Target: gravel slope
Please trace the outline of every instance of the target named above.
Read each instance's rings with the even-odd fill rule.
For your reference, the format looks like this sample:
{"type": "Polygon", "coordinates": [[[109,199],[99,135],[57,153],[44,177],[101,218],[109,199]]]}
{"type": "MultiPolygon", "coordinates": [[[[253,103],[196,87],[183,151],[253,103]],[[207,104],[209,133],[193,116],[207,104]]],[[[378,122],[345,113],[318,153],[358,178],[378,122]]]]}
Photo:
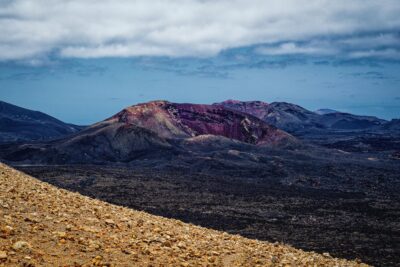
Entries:
{"type": "Polygon", "coordinates": [[[262,242],[199,227],[110,204],[51,186],[0,163],[0,266],[201,266],[368,266],[360,263],[337,259],[324,255],[298,250],[286,245],[262,242]]]}

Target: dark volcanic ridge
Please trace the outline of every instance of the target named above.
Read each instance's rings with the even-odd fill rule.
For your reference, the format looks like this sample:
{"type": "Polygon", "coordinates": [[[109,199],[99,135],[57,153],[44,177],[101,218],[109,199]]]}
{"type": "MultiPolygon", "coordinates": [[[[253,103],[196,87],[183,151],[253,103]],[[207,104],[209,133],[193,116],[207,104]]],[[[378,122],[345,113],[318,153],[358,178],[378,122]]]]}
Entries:
{"type": "Polygon", "coordinates": [[[0,143],[13,142],[19,142],[40,141],[53,139],[68,135],[77,132],[84,127],[65,123],[44,113],[23,108],[1,101],[0,102],[0,143]]]}

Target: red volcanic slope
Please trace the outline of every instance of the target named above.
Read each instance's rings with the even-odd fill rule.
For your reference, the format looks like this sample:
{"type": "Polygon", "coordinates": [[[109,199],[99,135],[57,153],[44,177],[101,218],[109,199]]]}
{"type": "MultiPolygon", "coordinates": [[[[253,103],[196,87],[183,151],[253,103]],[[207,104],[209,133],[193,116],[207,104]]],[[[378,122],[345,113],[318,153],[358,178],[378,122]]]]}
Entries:
{"type": "Polygon", "coordinates": [[[150,130],[165,138],[186,138],[206,134],[217,135],[253,144],[274,144],[279,143],[285,140],[294,140],[294,137],[274,127],[251,115],[216,105],[178,104],[165,101],[154,101],[152,102],[140,104],[126,108],[106,121],[109,122],[121,122],[129,124],[133,124],[150,130]]]}

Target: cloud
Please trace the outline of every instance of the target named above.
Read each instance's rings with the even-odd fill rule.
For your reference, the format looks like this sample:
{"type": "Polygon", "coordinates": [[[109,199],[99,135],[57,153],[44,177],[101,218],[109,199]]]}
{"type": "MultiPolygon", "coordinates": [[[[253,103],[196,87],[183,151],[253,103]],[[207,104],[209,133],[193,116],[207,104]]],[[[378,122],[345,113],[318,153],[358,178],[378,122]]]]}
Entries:
{"type": "Polygon", "coordinates": [[[10,62],[0,62],[0,81],[8,80],[15,81],[33,81],[42,79],[50,76],[55,77],[59,77],[62,75],[75,75],[83,77],[96,76],[101,76],[105,74],[108,69],[107,65],[101,64],[93,64],[89,62],[75,59],[63,59],[65,60],[52,62],[37,62],[34,60],[10,62]]]}
{"type": "Polygon", "coordinates": [[[0,60],[24,60],[49,56],[86,58],[147,56],[194,57],[209,57],[231,48],[263,44],[259,51],[272,55],[293,54],[316,55],[330,55],[351,48],[351,57],[388,57],[399,52],[397,31],[400,27],[400,6],[397,0],[354,0],[350,1],[340,0],[198,0],[135,0],[105,0],[101,1],[89,0],[13,0],[15,1],[0,1],[0,60]],[[337,39],[338,35],[348,37],[337,39]],[[364,33],[373,33],[364,37],[364,33]]]}
{"type": "Polygon", "coordinates": [[[352,59],[375,58],[396,60],[400,58],[400,33],[394,33],[368,32],[363,34],[360,36],[353,35],[341,36],[341,35],[326,37],[316,37],[307,41],[276,43],[266,45],[262,45],[256,48],[255,52],[264,55],[308,55],[320,57],[327,56],[338,56],[343,58],[352,59]]]}
{"type": "Polygon", "coordinates": [[[392,49],[387,49],[379,50],[371,49],[373,50],[355,51],[350,53],[350,56],[354,58],[374,58],[379,57],[377,58],[392,59],[396,59],[394,60],[400,59],[400,50],[392,49]]]}
{"type": "Polygon", "coordinates": [[[332,47],[331,48],[322,46],[310,45],[299,45],[295,43],[290,42],[288,43],[284,43],[278,46],[274,47],[275,46],[267,47],[261,47],[257,48],[257,51],[262,54],[267,55],[331,55],[336,54],[337,50],[332,47]]]}

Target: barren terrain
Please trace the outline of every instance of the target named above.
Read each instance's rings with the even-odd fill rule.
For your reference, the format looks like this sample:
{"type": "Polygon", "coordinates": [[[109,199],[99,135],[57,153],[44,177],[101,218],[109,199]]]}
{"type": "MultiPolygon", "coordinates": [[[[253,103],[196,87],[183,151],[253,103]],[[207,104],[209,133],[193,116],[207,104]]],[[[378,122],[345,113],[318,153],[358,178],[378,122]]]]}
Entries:
{"type": "Polygon", "coordinates": [[[335,256],[351,259],[358,259],[377,266],[396,266],[400,261],[400,211],[399,200],[396,196],[398,175],[393,168],[359,166],[355,165],[317,165],[315,162],[299,171],[297,176],[292,173],[282,177],[282,172],[275,170],[244,171],[234,170],[228,174],[208,171],[209,174],[183,170],[165,170],[104,166],[64,166],[20,167],[20,169],[55,185],[116,204],[133,208],[203,226],[262,240],[284,242],[306,250],[330,253],[335,256]],[[392,183],[392,190],[388,189],[392,183]]]}
{"type": "Polygon", "coordinates": [[[0,173],[0,266],[154,266],[282,266],[286,265],[297,266],[366,266],[359,263],[336,259],[330,256],[301,251],[288,246],[258,241],[203,228],[129,209],[85,197],[79,194],[56,188],[1,164],[0,173]]]}

